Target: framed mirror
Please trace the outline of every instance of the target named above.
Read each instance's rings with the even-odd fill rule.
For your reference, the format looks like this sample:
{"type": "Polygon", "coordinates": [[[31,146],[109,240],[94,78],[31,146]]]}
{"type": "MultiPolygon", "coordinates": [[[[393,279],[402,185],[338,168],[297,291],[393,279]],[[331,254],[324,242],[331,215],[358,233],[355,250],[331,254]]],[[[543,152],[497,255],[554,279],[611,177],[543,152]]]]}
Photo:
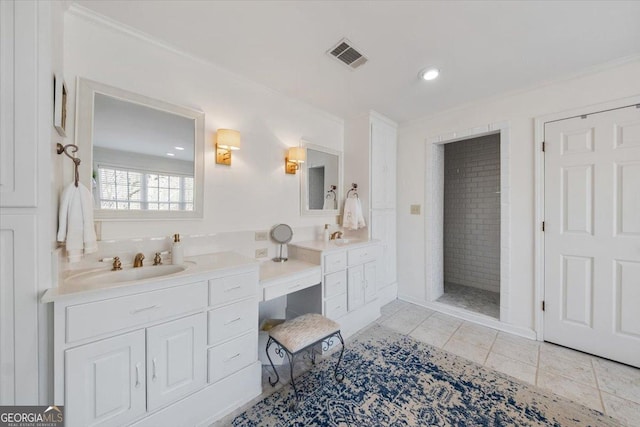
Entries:
{"type": "Polygon", "coordinates": [[[309,143],[303,140],[300,145],[306,149],[306,162],[301,165],[301,215],[337,215],[342,198],[342,177],[343,171],[342,152],[309,143]]]}
{"type": "Polygon", "coordinates": [[[122,219],[166,219],[203,218],[204,116],[203,112],[157,100],[90,80],[79,78],[77,82],[76,125],[76,144],[79,148],[78,156],[83,161],[80,165],[80,181],[93,192],[95,206],[94,215],[95,220],[122,219]]]}

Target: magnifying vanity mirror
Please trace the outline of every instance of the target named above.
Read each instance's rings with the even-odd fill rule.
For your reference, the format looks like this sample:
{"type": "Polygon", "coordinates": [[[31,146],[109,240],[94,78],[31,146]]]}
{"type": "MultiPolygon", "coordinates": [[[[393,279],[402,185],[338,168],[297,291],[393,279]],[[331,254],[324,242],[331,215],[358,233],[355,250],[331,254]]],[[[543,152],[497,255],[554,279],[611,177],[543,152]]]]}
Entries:
{"type": "Polygon", "coordinates": [[[283,246],[291,241],[293,236],[293,230],[289,225],[285,224],[278,224],[272,228],[270,235],[273,240],[279,244],[279,256],[272,259],[275,262],[285,262],[289,259],[283,256],[283,246]]]}
{"type": "Polygon", "coordinates": [[[343,165],[342,164],[342,152],[302,141],[301,145],[307,150],[306,162],[301,165],[301,215],[337,215],[341,198],[343,165]]]}
{"type": "Polygon", "coordinates": [[[82,162],[80,166],[80,181],[93,192],[95,206],[94,215],[95,219],[144,219],[201,218],[203,201],[204,116],[203,112],[161,101],[89,80],[80,78],[77,85],[76,142],[82,162]]]}

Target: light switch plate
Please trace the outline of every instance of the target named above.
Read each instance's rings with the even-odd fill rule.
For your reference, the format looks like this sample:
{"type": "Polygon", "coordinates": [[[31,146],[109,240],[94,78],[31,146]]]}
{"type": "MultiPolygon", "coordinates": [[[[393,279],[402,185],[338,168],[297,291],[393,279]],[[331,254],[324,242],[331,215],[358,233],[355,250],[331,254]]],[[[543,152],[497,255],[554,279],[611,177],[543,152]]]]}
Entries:
{"type": "Polygon", "coordinates": [[[255,241],[266,241],[268,236],[267,232],[265,231],[256,231],[255,234],[255,241]]]}
{"type": "Polygon", "coordinates": [[[266,248],[262,248],[260,249],[256,249],[255,253],[255,257],[257,258],[261,258],[269,256],[268,255],[268,249],[266,248]]]}
{"type": "Polygon", "coordinates": [[[417,204],[412,204],[414,205],[410,205],[410,214],[415,215],[420,215],[421,209],[421,205],[417,204]]]}

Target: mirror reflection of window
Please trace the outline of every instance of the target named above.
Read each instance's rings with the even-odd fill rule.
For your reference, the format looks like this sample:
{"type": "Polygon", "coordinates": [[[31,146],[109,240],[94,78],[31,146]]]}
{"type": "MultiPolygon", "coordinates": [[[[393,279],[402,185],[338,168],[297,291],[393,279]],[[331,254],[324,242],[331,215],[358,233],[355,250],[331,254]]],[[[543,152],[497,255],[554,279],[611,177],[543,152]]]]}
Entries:
{"type": "Polygon", "coordinates": [[[309,209],[324,209],[324,196],[325,170],[325,166],[308,167],[309,191],[309,209]]]}
{"type": "Polygon", "coordinates": [[[194,153],[195,123],[193,119],[102,94],[96,92],[94,100],[93,155],[93,173],[95,184],[96,207],[100,209],[118,210],[194,211],[194,153]]]}

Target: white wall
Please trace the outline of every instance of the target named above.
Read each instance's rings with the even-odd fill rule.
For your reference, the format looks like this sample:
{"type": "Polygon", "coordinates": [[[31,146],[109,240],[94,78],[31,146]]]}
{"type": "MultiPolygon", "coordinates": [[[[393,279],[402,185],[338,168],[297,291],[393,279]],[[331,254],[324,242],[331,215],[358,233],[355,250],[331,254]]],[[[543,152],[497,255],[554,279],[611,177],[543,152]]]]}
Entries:
{"type": "MultiPolygon", "coordinates": [[[[103,222],[101,228],[102,239],[161,236],[177,232],[187,235],[232,231],[269,229],[274,224],[284,222],[297,228],[335,222],[335,216],[300,217],[299,186],[300,174],[288,175],[284,173],[284,160],[287,147],[297,146],[302,138],[312,143],[342,151],[344,127],[342,120],[251,82],[211,64],[171,50],[126,31],[115,29],[111,24],[90,18],[74,7],[65,15],[64,56],[65,77],[70,88],[72,105],[75,98],[75,77],[80,76],[165,101],[202,110],[205,114],[205,186],[204,219],[184,221],[103,222]],[[234,153],[231,167],[215,164],[214,135],[217,128],[231,128],[241,131],[243,149],[234,153]]],[[[71,181],[71,162],[66,162],[64,175],[71,181]]],[[[70,129],[74,126],[74,118],[70,117],[70,129]]]]}
{"type": "Polygon", "coordinates": [[[536,229],[534,206],[534,117],[640,94],[640,60],[636,59],[621,65],[544,85],[537,88],[479,102],[401,125],[399,129],[398,162],[398,277],[399,296],[416,301],[425,301],[430,247],[431,206],[426,203],[424,191],[430,189],[431,171],[425,166],[431,164],[431,147],[424,141],[428,137],[464,130],[504,121],[509,121],[511,135],[511,161],[509,173],[512,187],[511,192],[511,286],[509,306],[511,310],[510,323],[521,327],[534,329],[534,233],[536,229]],[[409,215],[409,204],[424,204],[424,216],[409,215]]]}

